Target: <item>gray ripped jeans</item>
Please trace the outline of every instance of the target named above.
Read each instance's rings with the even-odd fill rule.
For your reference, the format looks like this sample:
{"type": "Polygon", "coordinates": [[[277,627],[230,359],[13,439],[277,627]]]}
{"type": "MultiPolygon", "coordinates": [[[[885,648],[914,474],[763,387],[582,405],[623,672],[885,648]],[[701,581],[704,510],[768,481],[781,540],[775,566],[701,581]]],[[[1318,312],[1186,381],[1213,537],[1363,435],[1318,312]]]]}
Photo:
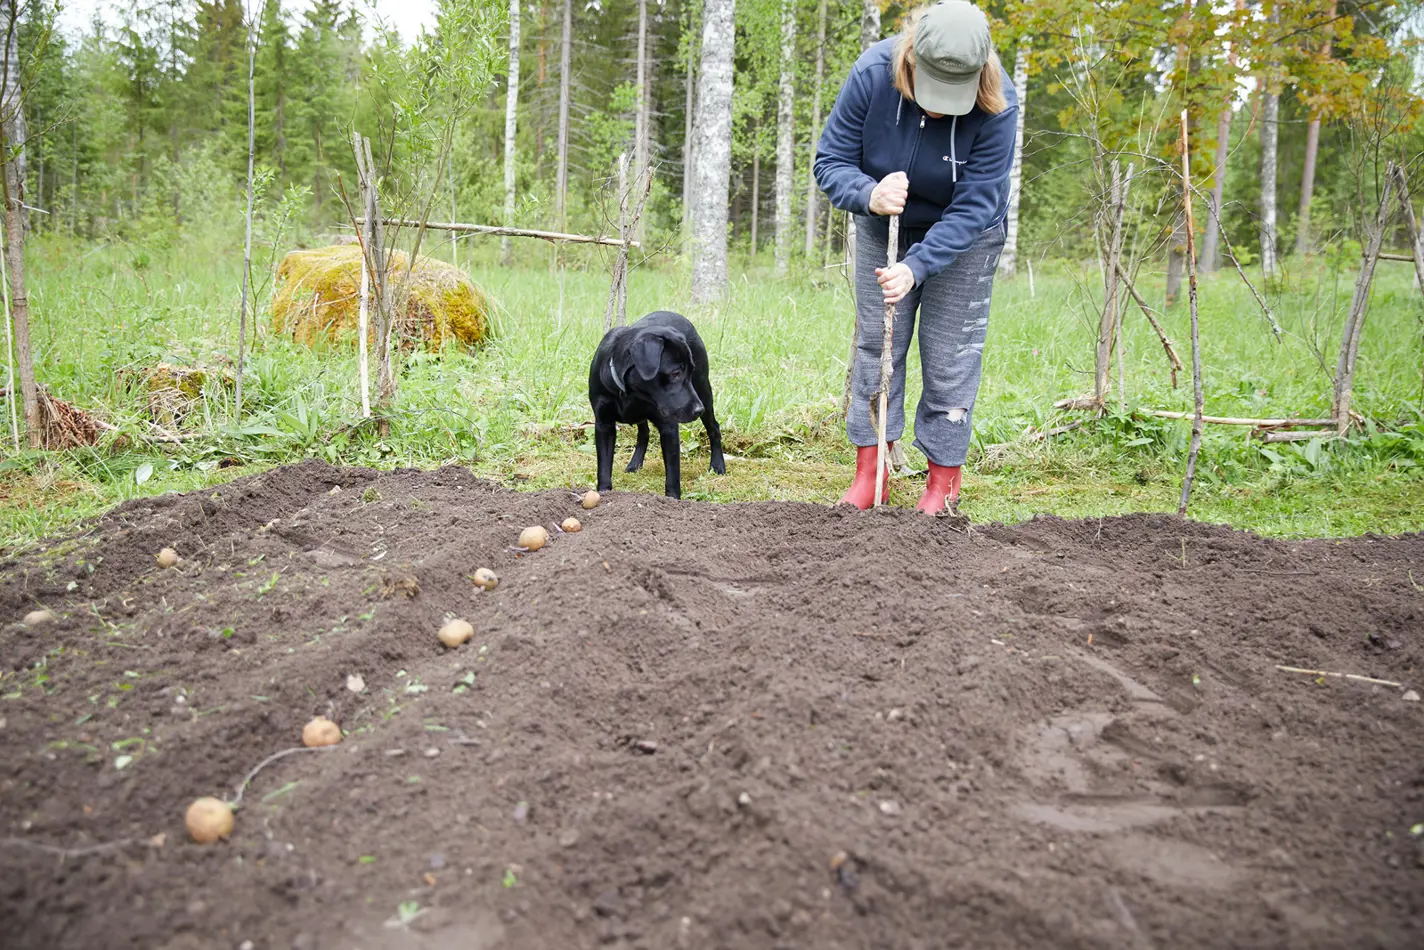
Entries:
{"type": "MultiPolygon", "coordinates": [[[[932,463],[944,466],[963,465],[970,441],[973,409],[979,385],[995,273],[1007,231],[1001,223],[983,232],[975,244],[943,271],[918,285],[897,306],[894,324],[892,381],[886,425],[887,440],[896,442],[903,436],[906,360],[918,313],[923,390],[916,414],[914,443],[932,463]]],[[[874,270],[886,266],[887,248],[882,222],[858,216],[855,279],[859,327],[847,428],[849,439],[857,446],[876,445],[877,434],[870,415],[870,402],[878,390],[884,319],[884,300],[874,270]]]]}

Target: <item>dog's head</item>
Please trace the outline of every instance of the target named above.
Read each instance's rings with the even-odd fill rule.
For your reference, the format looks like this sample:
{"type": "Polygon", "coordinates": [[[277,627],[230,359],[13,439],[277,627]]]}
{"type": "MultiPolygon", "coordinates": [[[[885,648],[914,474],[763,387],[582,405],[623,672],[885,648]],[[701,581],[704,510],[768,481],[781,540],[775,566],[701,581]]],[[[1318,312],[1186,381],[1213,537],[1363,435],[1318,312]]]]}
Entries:
{"type": "Polygon", "coordinates": [[[680,332],[664,327],[638,328],[615,348],[610,361],[610,369],[615,386],[625,394],[639,397],[653,404],[662,418],[681,424],[692,422],[703,413],[704,407],[692,384],[692,373],[696,367],[688,341],[680,332]]]}

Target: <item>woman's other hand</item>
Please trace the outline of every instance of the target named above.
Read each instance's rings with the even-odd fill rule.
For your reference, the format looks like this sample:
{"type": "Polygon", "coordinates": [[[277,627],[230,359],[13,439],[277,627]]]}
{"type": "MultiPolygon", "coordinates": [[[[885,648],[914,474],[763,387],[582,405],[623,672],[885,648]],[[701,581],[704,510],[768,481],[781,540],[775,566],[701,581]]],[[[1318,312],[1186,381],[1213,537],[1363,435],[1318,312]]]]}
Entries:
{"type": "Polygon", "coordinates": [[[915,281],[913,273],[905,263],[901,262],[887,268],[876,268],[876,275],[884,296],[885,304],[898,304],[914,287],[915,281]]]}
{"type": "Polygon", "coordinates": [[[903,213],[908,196],[908,178],[904,172],[896,172],[887,176],[874,187],[868,205],[869,210],[873,215],[886,216],[903,213]]]}

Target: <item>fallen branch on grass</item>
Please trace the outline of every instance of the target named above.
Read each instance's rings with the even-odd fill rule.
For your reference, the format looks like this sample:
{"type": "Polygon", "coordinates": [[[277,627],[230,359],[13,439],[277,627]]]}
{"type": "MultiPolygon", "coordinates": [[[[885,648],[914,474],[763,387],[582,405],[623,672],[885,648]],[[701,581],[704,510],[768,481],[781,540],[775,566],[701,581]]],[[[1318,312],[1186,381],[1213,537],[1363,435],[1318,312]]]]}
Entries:
{"type": "Polygon", "coordinates": [[[1316,429],[1280,432],[1270,431],[1259,431],[1253,434],[1258,436],[1263,443],[1275,443],[1305,441],[1317,439],[1328,440],[1334,440],[1342,437],[1336,431],[1316,429]]]}
{"type": "MultiPolygon", "coordinates": [[[[1333,425],[1334,421],[1330,419],[1312,419],[1290,418],[1261,419],[1232,417],[1220,417],[1203,415],[1202,422],[1212,424],[1250,426],[1261,429],[1303,427],[1316,427],[1333,425]]],[[[1189,420],[1194,418],[1194,413],[1162,410],[1140,410],[1146,414],[1161,418],[1170,419],[1189,420]]]]}
{"type": "Polygon", "coordinates": [[[1277,665],[1276,669],[1282,671],[1310,675],[1318,677],[1332,677],[1402,689],[1402,683],[1354,674],[1299,668],[1281,665],[1277,665]]]}
{"type": "Polygon", "coordinates": [[[1085,423],[1082,419],[1046,430],[1037,430],[1031,427],[1025,434],[1022,441],[1031,442],[1043,441],[1075,430],[1082,427],[1085,423]]]}

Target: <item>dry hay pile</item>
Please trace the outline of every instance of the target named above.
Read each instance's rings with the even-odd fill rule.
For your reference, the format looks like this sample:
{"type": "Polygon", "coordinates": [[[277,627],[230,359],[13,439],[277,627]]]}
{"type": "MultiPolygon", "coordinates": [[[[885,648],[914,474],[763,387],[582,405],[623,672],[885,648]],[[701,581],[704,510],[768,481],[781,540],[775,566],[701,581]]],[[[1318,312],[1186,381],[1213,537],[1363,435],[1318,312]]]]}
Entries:
{"type": "MultiPolygon", "coordinates": [[[[341,337],[354,339],[359,324],[360,248],[354,244],[289,252],[278,271],[279,286],[272,308],[274,330],[306,345],[341,337]]],[[[406,299],[397,319],[396,338],[405,344],[418,341],[428,349],[438,348],[452,338],[470,347],[482,343],[489,336],[491,301],[462,271],[448,264],[422,257],[407,281],[408,256],[398,251],[391,254],[389,281],[393,292],[406,288],[406,299]]]]}
{"type": "MultiPolygon", "coordinates": [[[[53,451],[95,445],[103,431],[113,431],[113,427],[101,422],[92,414],[68,402],[48,394],[42,386],[37,391],[39,418],[40,446],[44,449],[53,451]]],[[[0,397],[9,398],[9,389],[0,386],[0,397]]]]}

